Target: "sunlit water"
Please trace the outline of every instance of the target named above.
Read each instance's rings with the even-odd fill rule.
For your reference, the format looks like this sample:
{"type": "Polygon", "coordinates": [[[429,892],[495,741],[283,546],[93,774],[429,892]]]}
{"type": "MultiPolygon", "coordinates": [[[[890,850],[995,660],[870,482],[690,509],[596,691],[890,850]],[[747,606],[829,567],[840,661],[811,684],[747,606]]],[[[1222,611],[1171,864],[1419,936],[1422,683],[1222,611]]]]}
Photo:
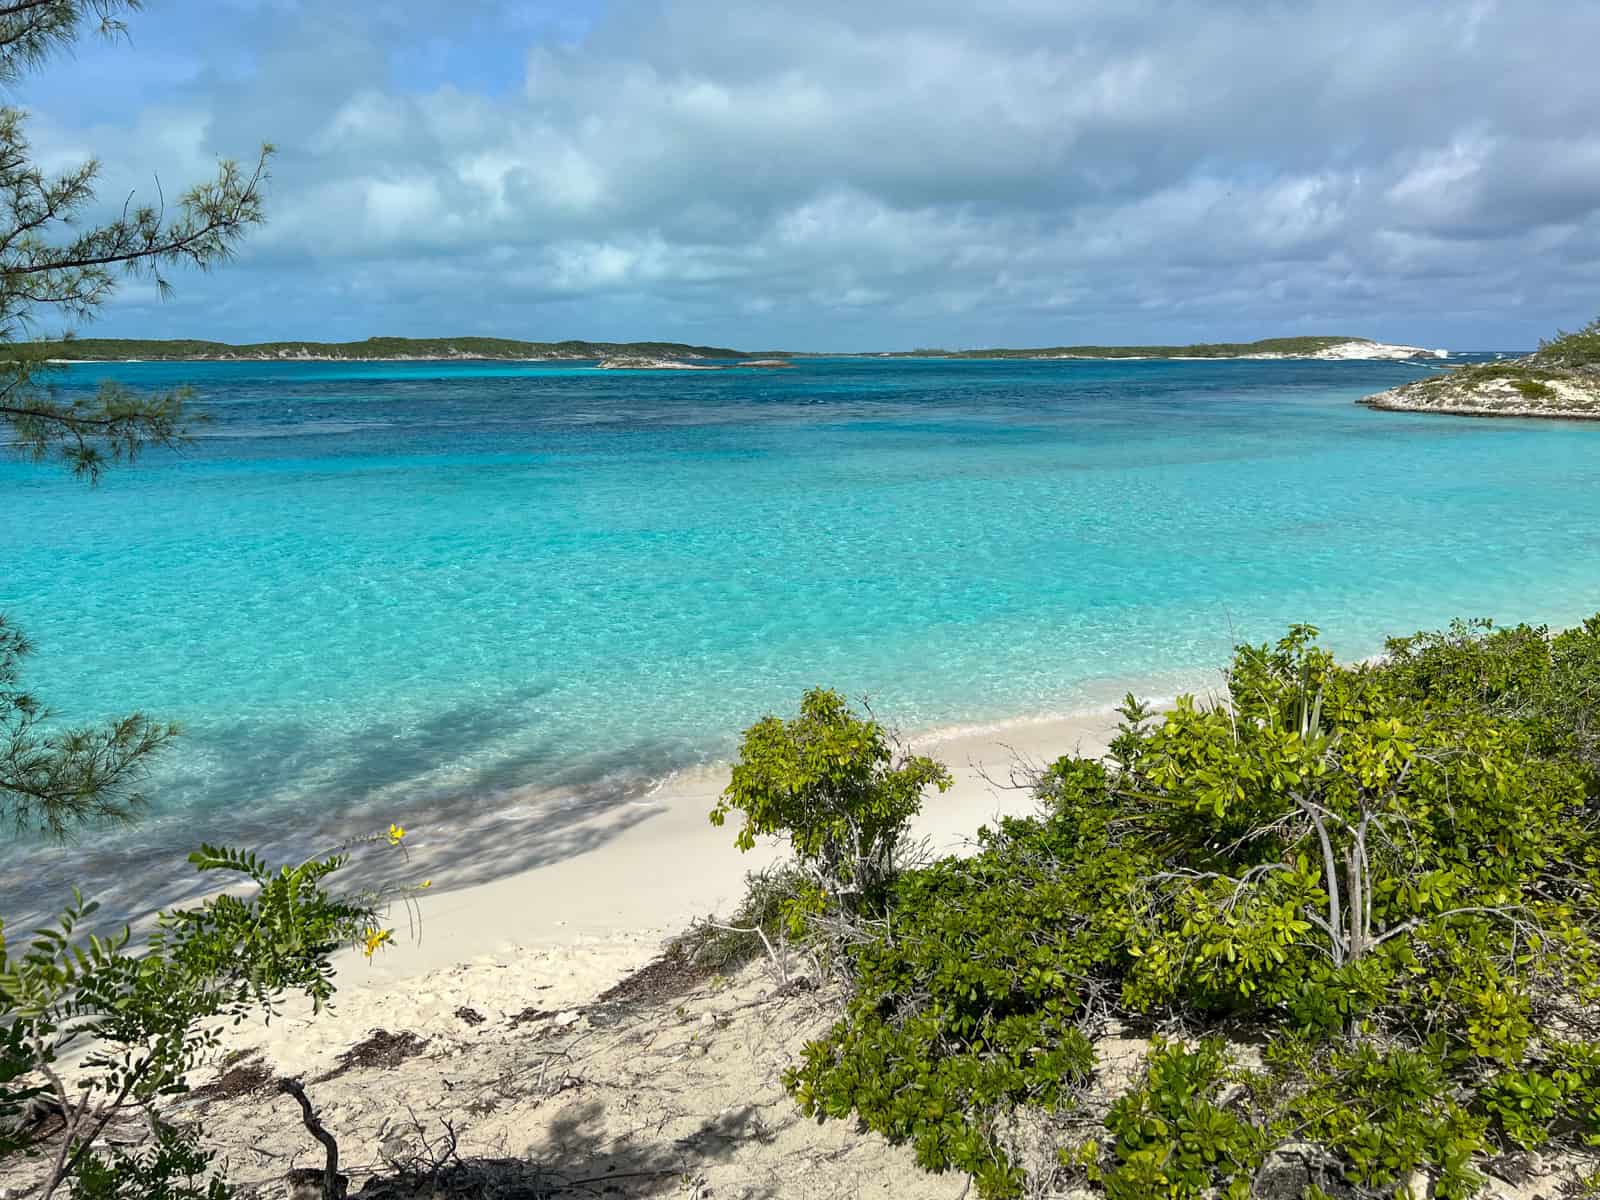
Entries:
{"type": "MultiPolygon", "coordinates": [[[[979,362],[821,360],[786,371],[632,373],[528,364],[125,364],[70,367],[58,381],[64,395],[109,376],[141,388],[193,383],[208,422],[181,457],[156,452],[90,490],[51,467],[0,464],[0,608],[38,644],[25,681],[72,722],[138,709],[183,723],[186,737],[151,780],[152,817],[116,847],[147,854],[196,841],[360,828],[380,816],[487,810],[525,795],[638,783],[730,751],[742,726],[820,683],[871,696],[876,710],[909,729],[1103,705],[1131,682],[1154,694],[1210,679],[1236,639],[1267,640],[1292,621],[1315,621],[1343,654],[1370,654],[1385,635],[1478,614],[1566,623],[1600,607],[1600,426],[1374,413],[1351,401],[1423,371],[1404,364],[1244,362],[979,362]]],[[[11,852],[6,890],[72,866],[78,851],[11,852]]]]}

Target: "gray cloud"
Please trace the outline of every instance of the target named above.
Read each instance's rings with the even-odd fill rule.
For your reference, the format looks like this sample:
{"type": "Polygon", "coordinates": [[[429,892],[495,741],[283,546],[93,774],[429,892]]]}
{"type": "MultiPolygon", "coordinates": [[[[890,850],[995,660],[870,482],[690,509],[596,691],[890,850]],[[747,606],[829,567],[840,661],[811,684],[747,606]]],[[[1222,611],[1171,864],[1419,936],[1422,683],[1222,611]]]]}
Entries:
{"type": "Polygon", "coordinates": [[[135,290],[106,315],[102,332],[253,337],[475,332],[524,336],[673,337],[807,348],[1239,337],[1325,329],[1440,344],[1516,346],[1600,309],[1600,138],[1591,132],[1599,101],[1600,6],[1538,1],[1148,3],[814,1],[806,6],[678,0],[616,4],[586,27],[580,14],[477,0],[441,36],[432,6],[397,2],[380,21],[334,5],[235,1],[173,43],[176,1],[136,26],[134,49],[106,49],[53,68],[63,76],[163,47],[163,75],[140,69],[100,80],[119,103],[37,105],[36,140],[52,162],[96,148],[107,161],[107,196],[143,182],[154,164],[170,179],[268,138],[279,144],[268,226],[225,273],[182,281],[178,300],[162,304],[135,290]]]}

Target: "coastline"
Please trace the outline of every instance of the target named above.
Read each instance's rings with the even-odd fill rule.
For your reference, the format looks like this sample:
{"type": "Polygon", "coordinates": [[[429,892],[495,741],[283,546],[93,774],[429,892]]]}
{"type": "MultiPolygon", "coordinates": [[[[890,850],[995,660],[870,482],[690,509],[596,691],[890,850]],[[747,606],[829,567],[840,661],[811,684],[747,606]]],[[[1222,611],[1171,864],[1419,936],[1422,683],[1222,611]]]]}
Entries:
{"type": "Polygon", "coordinates": [[[1542,384],[1551,398],[1542,402],[1530,399],[1509,382],[1493,381],[1458,388],[1452,387],[1448,375],[1426,379],[1361,398],[1357,404],[1379,411],[1448,415],[1481,418],[1515,418],[1549,420],[1600,421],[1600,391],[1575,387],[1560,381],[1549,381],[1542,384]]]}
{"type": "MultiPolygon", "coordinates": [[[[258,1053],[278,1072],[291,1075],[327,1069],[342,1052],[376,1029],[403,1030],[431,1039],[459,1037],[464,1006],[495,1022],[511,1019],[531,1005],[554,1013],[587,1008],[596,997],[656,959],[666,941],[695,919],[731,911],[744,896],[745,875],[782,859],[782,848],[768,839],[746,854],[736,849],[731,828],[711,826],[707,815],[729,776],[729,763],[677,771],[628,808],[648,813],[641,821],[602,812],[580,823],[594,837],[592,849],[470,886],[431,890],[419,900],[420,926],[410,927],[405,911],[391,913],[395,944],[369,960],[352,948],[335,957],[337,992],[332,1008],[314,1017],[305,1004],[293,1004],[269,1024],[255,1020],[227,1032],[228,1049],[258,1053]]],[[[1026,773],[1067,753],[1104,754],[1120,718],[1108,707],[1072,714],[930,730],[906,738],[907,746],[945,761],[955,781],[949,792],[927,796],[912,831],[934,855],[962,854],[973,848],[978,828],[1002,816],[1025,815],[1035,808],[1026,773]]],[[[493,853],[492,847],[467,847],[459,836],[431,846],[426,828],[416,828],[405,839],[412,854],[493,853]]]]}
{"type": "Polygon", "coordinates": [[[363,343],[270,343],[234,346],[215,342],[134,342],[121,339],[93,339],[94,350],[75,357],[50,356],[44,360],[51,365],[103,363],[270,362],[429,362],[596,363],[604,369],[678,369],[706,362],[708,370],[730,367],[789,367],[802,358],[967,360],[972,361],[1367,361],[1424,362],[1452,357],[1448,350],[1388,343],[1363,338],[1307,337],[1262,339],[1254,342],[1160,346],[1074,346],[961,350],[822,352],[748,352],[675,343],[510,343],[504,339],[459,339],[477,343],[469,348],[451,344],[454,339],[375,339],[386,353],[334,353],[363,343]],[[149,347],[190,346],[189,352],[162,353],[149,347]],[[396,344],[419,344],[428,347],[408,354],[396,344]],[[494,352],[489,346],[509,350],[512,344],[524,352],[494,352]]]}
{"type": "MultiPolygon", "coordinates": [[[[397,914],[396,948],[369,963],[351,950],[339,963],[341,985],[354,988],[387,987],[473,959],[515,956],[531,948],[554,949],[580,942],[671,936],[694,918],[731,909],[742,898],[746,873],[777,861],[780,847],[764,844],[743,855],[734,847],[730,829],[711,826],[708,815],[729,776],[730,763],[677,770],[643,795],[575,820],[562,834],[571,843],[585,848],[552,861],[465,886],[436,886],[422,901],[420,939],[408,942],[404,914],[397,914]]],[[[956,781],[949,793],[929,797],[913,828],[935,853],[959,853],[987,820],[1031,810],[1031,794],[1013,778],[1014,768],[1043,765],[1068,752],[1103,753],[1120,718],[1107,707],[1074,714],[929,730],[907,737],[907,745],[945,761],[956,781]]],[[[431,838],[427,828],[417,828],[406,846],[426,863],[407,870],[408,877],[463,852],[493,854],[493,846],[470,846],[482,833],[431,838]]],[[[537,827],[538,812],[525,813],[537,827]]]]}
{"type": "MultiPolygon", "coordinates": [[[[605,1194],[629,1197],[731,1195],[862,1196],[865,1181],[911,1200],[956,1200],[968,1193],[960,1176],[926,1174],[908,1146],[894,1146],[846,1121],[816,1122],[798,1115],[784,1079],[838,1014],[838,989],[757,960],[727,975],[650,964],[685,920],[737,899],[744,871],[776,856],[736,853],[728,830],[709,826],[704,813],[727,773],[725,765],[679,772],[649,796],[669,820],[629,831],[606,849],[560,864],[577,876],[533,871],[430,900],[423,944],[400,943],[372,965],[345,954],[334,1008],[314,1017],[301,1009],[225,1032],[226,1055],[196,1079],[202,1085],[180,1108],[202,1119],[238,1182],[264,1190],[280,1186],[286,1170],[319,1161],[275,1079],[305,1079],[327,1128],[339,1138],[351,1184],[454,1162],[462,1180],[535,1182],[544,1196],[603,1186],[605,1194]]],[[[930,799],[914,830],[938,853],[962,852],[979,822],[1033,808],[1015,772],[1067,753],[1103,754],[1118,718],[1107,708],[1073,714],[927,731],[906,738],[909,746],[944,759],[956,778],[951,792],[930,799]]],[[[1110,1023],[1094,1035],[1096,1104],[1107,1104],[1133,1081],[1148,1050],[1147,1031],[1110,1023]]],[[[1540,1192],[1520,1188],[1487,1193],[1505,1200],[1534,1200],[1540,1192]]]]}
{"type": "Polygon", "coordinates": [[[1573,334],[1562,334],[1530,355],[1461,367],[1361,398],[1358,403],[1377,410],[1472,416],[1584,420],[1600,420],[1600,335],[1593,328],[1573,334]]]}

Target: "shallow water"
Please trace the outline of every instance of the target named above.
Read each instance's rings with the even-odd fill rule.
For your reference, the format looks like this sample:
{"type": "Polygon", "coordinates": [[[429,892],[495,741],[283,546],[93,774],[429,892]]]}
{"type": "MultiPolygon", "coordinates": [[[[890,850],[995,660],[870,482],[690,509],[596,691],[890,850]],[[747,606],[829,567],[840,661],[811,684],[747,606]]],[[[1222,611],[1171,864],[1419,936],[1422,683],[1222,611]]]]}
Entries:
{"type": "MultiPolygon", "coordinates": [[[[1133,680],[1153,694],[1211,680],[1234,640],[1275,638],[1289,621],[1315,621],[1342,654],[1370,654],[1385,635],[1472,614],[1567,622],[1600,608],[1600,429],[1577,424],[1374,413],[1351,402],[1424,369],[1384,363],[810,361],[788,371],[631,373],[531,364],[96,364],[62,371],[63,395],[110,377],[140,388],[192,383],[208,421],[182,456],[156,452],[90,491],[50,467],[0,464],[0,608],[37,642],[26,682],[73,722],[138,709],[183,722],[187,736],[152,780],[153,815],[130,844],[145,850],[294,829],[321,834],[427,810],[482,811],[533,790],[578,795],[729,753],[742,726],[820,682],[862,695],[903,728],[984,721],[1105,704],[1133,680]]],[[[76,851],[11,857],[8,889],[45,862],[68,865],[76,851]]]]}

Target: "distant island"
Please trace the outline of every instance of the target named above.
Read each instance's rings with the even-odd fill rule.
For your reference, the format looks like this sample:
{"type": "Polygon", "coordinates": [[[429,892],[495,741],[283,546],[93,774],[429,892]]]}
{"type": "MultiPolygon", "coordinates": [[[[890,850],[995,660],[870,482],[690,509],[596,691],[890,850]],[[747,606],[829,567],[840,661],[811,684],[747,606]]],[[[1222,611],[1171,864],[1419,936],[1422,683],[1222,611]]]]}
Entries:
{"type": "Polygon", "coordinates": [[[787,358],[742,358],[730,362],[698,361],[687,361],[656,356],[628,354],[604,358],[597,365],[602,370],[717,370],[763,368],[791,368],[795,364],[787,358]]]}
{"type": "Polygon", "coordinates": [[[97,338],[69,338],[10,347],[30,358],[59,362],[143,361],[430,361],[475,360],[543,362],[594,362],[608,370],[651,370],[729,367],[785,367],[795,359],[823,357],[1058,360],[1089,359],[1217,359],[1418,360],[1448,357],[1448,351],[1384,343],[1362,338],[1325,336],[1264,339],[1245,343],[1206,343],[1177,346],[1071,346],[962,350],[926,349],[845,354],[801,353],[771,350],[750,352],[721,347],[668,342],[598,342],[579,340],[544,342],[484,337],[424,338],[375,337],[353,342],[280,341],[244,344],[188,339],[165,340],[97,338]]]}
{"type": "Polygon", "coordinates": [[[1600,318],[1575,333],[1561,333],[1542,344],[1535,353],[1523,357],[1465,366],[1363,398],[1358,403],[1377,409],[1476,416],[1533,417],[1600,420],[1600,318]]]}
{"type": "Polygon", "coordinates": [[[747,356],[730,348],[667,342],[610,343],[575,340],[540,342],[484,337],[417,338],[377,337],[352,342],[280,341],[237,345],[214,341],[78,338],[31,343],[27,347],[28,356],[57,361],[263,361],[286,360],[331,361],[432,361],[451,360],[580,361],[612,358],[663,359],[741,359],[747,356]]]}
{"type": "Polygon", "coordinates": [[[930,357],[968,359],[1239,359],[1402,360],[1446,358],[1449,351],[1383,343],[1364,338],[1331,336],[1262,339],[1245,343],[1204,343],[1179,346],[1064,346],[1028,349],[1001,348],[957,351],[934,349],[885,353],[877,357],[930,357]]]}

